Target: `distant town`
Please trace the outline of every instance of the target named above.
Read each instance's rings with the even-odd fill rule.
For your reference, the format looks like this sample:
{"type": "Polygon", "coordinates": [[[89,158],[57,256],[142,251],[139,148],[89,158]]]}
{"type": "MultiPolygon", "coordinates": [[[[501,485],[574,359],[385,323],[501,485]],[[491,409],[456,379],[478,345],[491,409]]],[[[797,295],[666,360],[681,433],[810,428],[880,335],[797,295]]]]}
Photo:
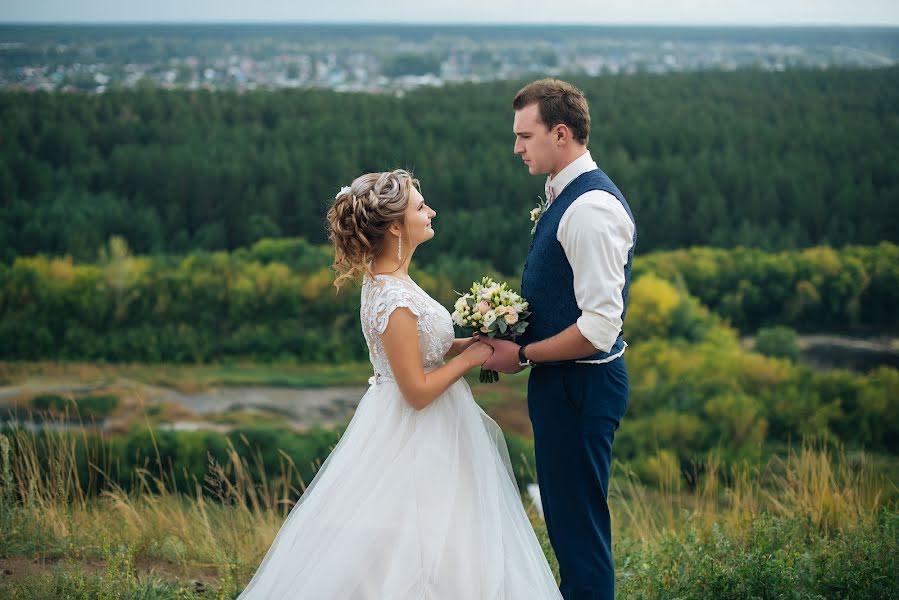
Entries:
{"type": "Polygon", "coordinates": [[[56,25],[52,26],[0,25],[0,89],[28,91],[102,93],[110,90],[141,88],[233,90],[296,88],[323,88],[337,91],[399,94],[418,87],[538,76],[619,74],[748,69],[779,71],[795,68],[827,69],[836,67],[873,68],[895,65],[899,57],[899,28],[787,28],[536,26],[284,25],[56,25]]]}

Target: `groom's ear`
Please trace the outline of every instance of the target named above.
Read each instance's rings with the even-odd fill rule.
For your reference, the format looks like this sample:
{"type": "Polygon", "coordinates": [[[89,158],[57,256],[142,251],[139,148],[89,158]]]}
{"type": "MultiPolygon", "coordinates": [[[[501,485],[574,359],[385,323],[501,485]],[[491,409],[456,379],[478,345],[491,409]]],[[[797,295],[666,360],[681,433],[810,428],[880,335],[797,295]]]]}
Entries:
{"type": "Polygon", "coordinates": [[[572,134],[571,130],[569,126],[563,123],[560,123],[555,125],[553,129],[553,133],[554,139],[557,144],[562,145],[566,143],[572,139],[572,134]]]}

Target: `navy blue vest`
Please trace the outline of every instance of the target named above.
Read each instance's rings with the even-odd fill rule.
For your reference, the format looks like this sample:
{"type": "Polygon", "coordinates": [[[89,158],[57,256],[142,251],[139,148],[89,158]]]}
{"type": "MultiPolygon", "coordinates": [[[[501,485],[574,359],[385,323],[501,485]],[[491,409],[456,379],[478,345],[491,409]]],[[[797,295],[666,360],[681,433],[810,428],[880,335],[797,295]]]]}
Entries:
{"type": "MultiPolygon", "coordinates": [[[[570,183],[545,211],[538,221],[522,276],[522,295],[529,303],[530,316],[528,328],[518,341],[522,344],[533,343],[554,336],[575,323],[581,314],[574,293],[573,271],[562,246],[557,239],[557,232],[562,216],[573,202],[584,193],[593,190],[601,190],[612,194],[619,200],[633,223],[634,218],[628,204],[619,189],[602,170],[596,169],[582,174],[570,183]]],[[[625,282],[622,292],[624,309],[621,316],[623,323],[626,311],[632,263],[636,238],[636,229],[625,267],[625,282]]],[[[579,360],[601,360],[619,352],[624,348],[623,331],[619,335],[609,352],[599,352],[579,360]]]]}

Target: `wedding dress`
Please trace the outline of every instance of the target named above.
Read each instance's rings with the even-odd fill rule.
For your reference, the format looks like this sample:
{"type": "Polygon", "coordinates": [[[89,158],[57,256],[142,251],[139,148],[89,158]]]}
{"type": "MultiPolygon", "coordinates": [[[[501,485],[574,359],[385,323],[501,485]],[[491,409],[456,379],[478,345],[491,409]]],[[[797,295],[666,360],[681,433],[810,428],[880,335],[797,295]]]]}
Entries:
{"type": "Polygon", "coordinates": [[[417,412],[403,399],[380,340],[393,310],[404,306],[417,316],[418,344],[426,371],[440,366],[455,337],[449,312],[414,283],[388,275],[365,277],[361,294],[361,322],[375,374],[343,436],[290,513],[240,600],[314,599],[469,600],[562,598],[522,504],[499,426],[476,405],[467,382],[460,378],[427,407],[417,412]]]}

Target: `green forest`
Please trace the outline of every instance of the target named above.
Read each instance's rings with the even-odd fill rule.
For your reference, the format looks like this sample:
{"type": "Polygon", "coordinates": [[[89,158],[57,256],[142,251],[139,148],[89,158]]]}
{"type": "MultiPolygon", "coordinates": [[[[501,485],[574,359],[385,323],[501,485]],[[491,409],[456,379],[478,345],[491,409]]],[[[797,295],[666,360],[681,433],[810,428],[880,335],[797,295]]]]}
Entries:
{"type": "MultiPolygon", "coordinates": [[[[121,235],[136,254],[182,254],[197,250],[234,250],[271,237],[301,237],[314,244],[325,240],[323,213],[338,189],[360,173],[398,167],[413,169],[430,204],[437,210],[436,239],[420,252],[426,262],[445,256],[486,260],[505,273],[518,273],[528,246],[528,213],[543,192],[542,178],[531,177],[513,152],[511,97],[524,81],[420,89],[400,97],[312,90],[238,93],[141,89],[96,95],[0,93],[0,261],[44,253],[92,262],[112,235],[121,235]]],[[[899,144],[899,67],[875,70],[702,73],[573,79],[586,92],[592,111],[591,153],[626,194],[639,225],[639,253],[704,244],[717,247],[750,246],[770,251],[899,240],[899,144]]]]}

